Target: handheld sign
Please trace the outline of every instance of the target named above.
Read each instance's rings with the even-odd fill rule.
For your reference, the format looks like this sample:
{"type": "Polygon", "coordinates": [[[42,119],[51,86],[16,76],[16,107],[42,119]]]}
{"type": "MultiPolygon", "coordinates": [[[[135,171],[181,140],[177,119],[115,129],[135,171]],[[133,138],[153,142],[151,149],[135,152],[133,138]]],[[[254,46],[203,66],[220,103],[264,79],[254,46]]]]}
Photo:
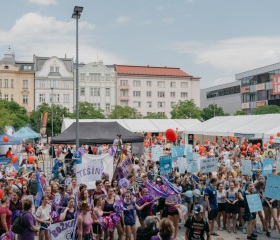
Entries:
{"type": "Polygon", "coordinates": [[[178,157],[182,157],[184,154],[184,146],[174,146],[172,147],[171,148],[171,154],[173,159],[177,159],[178,157]]]}
{"type": "Polygon", "coordinates": [[[251,195],[246,195],[247,200],[250,212],[251,213],[257,212],[259,211],[263,211],[263,207],[261,202],[259,194],[249,194],[251,195]]]}
{"type": "Polygon", "coordinates": [[[218,163],[217,158],[203,158],[205,159],[201,159],[200,167],[201,173],[208,173],[213,171],[217,171],[218,166],[217,163],[218,163]]]}
{"type": "Polygon", "coordinates": [[[242,175],[251,175],[252,165],[250,160],[242,160],[241,163],[242,163],[241,167],[242,175]]]}
{"type": "Polygon", "coordinates": [[[152,150],[151,148],[152,156],[152,160],[154,161],[158,161],[161,155],[162,157],[163,153],[163,146],[161,145],[152,145],[152,150]]]}
{"type": "Polygon", "coordinates": [[[52,224],[48,227],[49,235],[51,239],[52,240],[72,240],[73,238],[73,234],[76,223],[75,225],[76,219],[74,219],[72,220],[66,221],[58,223],[52,224]]]}
{"type": "Polygon", "coordinates": [[[165,174],[166,175],[172,171],[172,160],[171,155],[167,155],[165,156],[161,156],[160,159],[160,172],[161,174],[165,174]]]}
{"type": "Polygon", "coordinates": [[[280,201],[280,176],[275,175],[271,174],[268,174],[265,189],[264,196],[270,198],[280,201]]]}
{"type": "Polygon", "coordinates": [[[273,164],[273,160],[272,158],[268,158],[266,159],[265,159],[262,161],[263,167],[262,175],[263,177],[268,175],[269,174],[273,173],[272,172],[273,164]]]}

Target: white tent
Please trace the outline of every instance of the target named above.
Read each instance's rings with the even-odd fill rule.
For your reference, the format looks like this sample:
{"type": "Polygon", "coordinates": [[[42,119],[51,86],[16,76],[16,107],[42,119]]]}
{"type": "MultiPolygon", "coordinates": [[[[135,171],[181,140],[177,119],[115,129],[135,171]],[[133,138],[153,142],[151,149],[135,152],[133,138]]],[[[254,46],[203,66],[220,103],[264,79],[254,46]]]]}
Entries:
{"type": "MultiPolygon", "coordinates": [[[[175,129],[178,128],[178,132],[185,132],[185,131],[189,132],[192,127],[200,123],[200,121],[196,119],[178,119],[180,120],[172,119],[81,119],[78,121],[83,122],[111,122],[115,121],[117,122],[125,128],[133,132],[164,132],[169,128],[175,129]]],[[[76,119],[74,119],[64,118],[62,124],[61,132],[62,132],[66,129],[74,122],[76,122],[76,119]]]]}

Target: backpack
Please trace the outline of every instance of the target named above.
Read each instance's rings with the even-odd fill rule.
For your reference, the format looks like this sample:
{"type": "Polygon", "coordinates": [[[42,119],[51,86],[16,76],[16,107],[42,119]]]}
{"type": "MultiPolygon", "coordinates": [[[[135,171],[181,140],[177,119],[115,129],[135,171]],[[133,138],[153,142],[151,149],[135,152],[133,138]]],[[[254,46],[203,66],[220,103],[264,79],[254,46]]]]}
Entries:
{"type": "Polygon", "coordinates": [[[25,231],[25,227],[23,223],[23,216],[29,212],[24,212],[20,214],[16,219],[12,225],[12,229],[11,227],[12,232],[16,234],[20,234],[23,233],[24,229],[25,231]]]}

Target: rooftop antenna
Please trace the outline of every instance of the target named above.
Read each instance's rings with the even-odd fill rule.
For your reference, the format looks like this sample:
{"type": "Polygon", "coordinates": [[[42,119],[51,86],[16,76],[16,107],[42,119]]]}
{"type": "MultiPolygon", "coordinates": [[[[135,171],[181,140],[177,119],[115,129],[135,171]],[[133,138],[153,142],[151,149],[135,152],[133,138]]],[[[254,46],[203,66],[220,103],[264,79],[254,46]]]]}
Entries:
{"type": "Polygon", "coordinates": [[[9,45],[8,49],[10,52],[11,48],[10,45],[9,45]]]}

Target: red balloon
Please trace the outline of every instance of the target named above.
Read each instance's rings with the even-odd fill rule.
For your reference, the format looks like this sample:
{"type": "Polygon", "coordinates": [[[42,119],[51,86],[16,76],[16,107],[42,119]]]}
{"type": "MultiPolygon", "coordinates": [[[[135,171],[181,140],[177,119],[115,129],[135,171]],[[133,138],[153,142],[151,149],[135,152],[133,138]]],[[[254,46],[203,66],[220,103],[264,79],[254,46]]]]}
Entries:
{"type": "Polygon", "coordinates": [[[194,140],[198,139],[196,138],[198,137],[194,136],[194,140]]]}
{"type": "Polygon", "coordinates": [[[0,189],[0,199],[2,199],[3,195],[3,191],[4,190],[0,189]]]}
{"type": "Polygon", "coordinates": [[[150,153],[149,152],[149,157],[152,158],[152,154],[150,153]]]}
{"type": "Polygon", "coordinates": [[[7,143],[8,141],[9,143],[9,137],[8,136],[4,136],[3,139],[3,141],[7,143]]]}
{"type": "Polygon", "coordinates": [[[172,142],[176,139],[176,134],[174,130],[172,129],[167,129],[165,134],[167,139],[172,142]]]}
{"type": "Polygon", "coordinates": [[[280,137],[280,132],[277,132],[277,136],[280,137]]]}
{"type": "Polygon", "coordinates": [[[242,151],[242,154],[245,155],[246,155],[246,151],[242,151]]]}
{"type": "Polygon", "coordinates": [[[147,141],[145,142],[144,143],[144,147],[149,147],[149,143],[147,141]]]}
{"type": "Polygon", "coordinates": [[[184,144],[184,140],[181,140],[181,143],[184,144]]]}
{"type": "Polygon", "coordinates": [[[205,153],[203,152],[202,151],[201,156],[205,156],[205,153]]]}
{"type": "Polygon", "coordinates": [[[16,176],[16,172],[12,172],[11,175],[11,176],[15,177],[16,176]]]}
{"type": "Polygon", "coordinates": [[[254,149],[250,147],[248,150],[251,154],[254,150],[254,149]]]}
{"type": "Polygon", "coordinates": [[[272,145],[273,143],[272,139],[271,141],[270,139],[269,144],[272,145]]]}
{"type": "Polygon", "coordinates": [[[253,149],[257,149],[258,147],[255,143],[253,146],[253,149]]]}
{"type": "Polygon", "coordinates": [[[271,135],[270,138],[272,140],[275,138],[271,135]]]}
{"type": "Polygon", "coordinates": [[[233,136],[229,136],[229,140],[232,141],[233,140],[233,136]]]}
{"type": "Polygon", "coordinates": [[[233,138],[233,141],[236,142],[237,142],[237,138],[233,138]]]}
{"type": "Polygon", "coordinates": [[[257,143],[257,146],[260,147],[262,145],[259,143],[257,143]]]}
{"type": "Polygon", "coordinates": [[[212,146],[213,144],[215,147],[216,143],[217,142],[212,142],[212,146]]]}
{"type": "Polygon", "coordinates": [[[28,163],[32,164],[34,161],[34,156],[28,156],[27,160],[28,162],[28,163]]]}
{"type": "Polygon", "coordinates": [[[12,156],[12,160],[11,158],[12,163],[16,163],[18,160],[18,156],[14,156],[16,155],[12,156]]]}
{"type": "Polygon", "coordinates": [[[244,150],[247,148],[245,147],[247,146],[243,145],[240,147],[244,150]]]}
{"type": "Polygon", "coordinates": [[[266,143],[262,144],[265,146],[263,147],[267,147],[268,144],[266,143]]]}

